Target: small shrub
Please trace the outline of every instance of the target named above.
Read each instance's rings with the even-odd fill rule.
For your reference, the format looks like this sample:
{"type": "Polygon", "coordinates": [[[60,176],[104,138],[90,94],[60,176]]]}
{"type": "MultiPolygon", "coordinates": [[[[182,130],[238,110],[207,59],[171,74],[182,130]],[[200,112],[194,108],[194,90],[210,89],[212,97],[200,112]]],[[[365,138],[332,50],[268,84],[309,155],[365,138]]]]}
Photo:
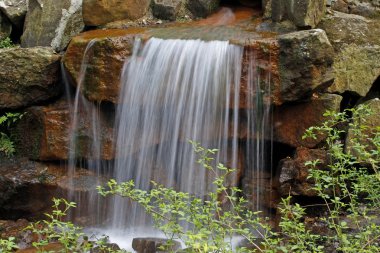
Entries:
{"type": "Polygon", "coordinates": [[[14,46],[14,45],[10,38],[8,37],[2,40],[0,40],[0,49],[3,48],[9,48],[14,46]]]}
{"type": "Polygon", "coordinates": [[[51,243],[58,242],[62,247],[62,252],[65,253],[73,252],[80,253],[86,253],[93,249],[97,248],[97,252],[108,253],[127,253],[123,250],[113,250],[107,246],[107,238],[101,238],[93,242],[90,242],[87,235],[83,233],[82,228],[74,225],[72,222],[64,221],[63,220],[70,208],[76,207],[75,202],[69,202],[64,199],[57,199],[53,198],[53,203],[54,201],[52,214],[46,214],[48,220],[39,221],[30,225],[25,229],[30,231],[38,236],[38,240],[31,244],[40,252],[44,252],[44,247],[51,243]]]}

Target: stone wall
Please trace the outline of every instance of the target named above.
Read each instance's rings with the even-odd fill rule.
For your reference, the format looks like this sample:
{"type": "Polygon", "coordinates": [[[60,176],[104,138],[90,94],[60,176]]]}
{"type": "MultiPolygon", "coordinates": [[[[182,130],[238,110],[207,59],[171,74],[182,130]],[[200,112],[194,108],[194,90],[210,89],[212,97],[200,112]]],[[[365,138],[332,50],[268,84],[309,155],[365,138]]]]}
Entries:
{"type": "MultiPolygon", "coordinates": [[[[304,132],[310,126],[321,124],[324,120],[323,114],[325,110],[341,111],[346,100],[356,100],[378,97],[379,83],[374,81],[380,76],[380,42],[378,6],[369,1],[305,1],[299,5],[295,1],[275,0],[262,1],[262,10],[236,7],[233,20],[224,21],[226,12],[212,14],[219,9],[219,1],[211,0],[184,1],[180,0],[162,1],[121,1],[106,0],[60,1],[30,0],[28,4],[21,0],[5,0],[0,3],[0,40],[10,36],[17,46],[0,50],[0,109],[2,113],[9,111],[27,112],[14,130],[18,152],[14,158],[3,157],[0,169],[0,218],[34,217],[49,207],[51,202],[42,200],[66,189],[68,149],[70,139],[68,135],[70,101],[63,96],[66,78],[73,90],[82,79],[81,92],[90,102],[99,105],[99,109],[104,116],[100,129],[103,148],[101,159],[105,161],[113,160],[112,120],[107,117],[109,111],[118,100],[120,73],[123,63],[132,54],[133,42],[136,37],[146,40],[152,37],[171,38],[214,39],[227,40],[245,47],[246,52],[254,50],[256,56],[257,68],[263,76],[270,76],[270,81],[262,81],[262,87],[270,85],[271,94],[268,98],[273,108],[273,143],[287,150],[278,153],[289,155],[278,157],[271,174],[263,176],[268,179],[278,174],[279,182],[265,191],[270,194],[313,196],[313,192],[309,190],[313,182],[308,180],[304,162],[318,157],[327,163],[328,157],[322,149],[324,138],[313,141],[301,139],[304,132]],[[89,43],[93,43],[93,51],[87,63],[87,70],[84,77],[80,75],[85,48],[89,43]],[[38,189],[47,194],[34,199],[31,192],[38,189]],[[11,32],[21,28],[23,32],[21,38],[11,32]],[[207,20],[191,20],[211,15],[207,20]],[[67,75],[62,76],[61,63],[67,75]],[[120,29],[103,29],[109,27],[120,29]],[[11,217],[12,212],[18,214],[11,217]]],[[[81,137],[79,158],[90,158],[87,148],[94,140],[84,131],[77,134],[81,137]]],[[[85,177],[81,182],[91,182],[93,175],[87,171],[80,170],[78,177],[85,177]]],[[[257,137],[247,136],[243,123],[238,135],[243,139],[257,137]]],[[[243,88],[241,96],[246,98],[255,95],[243,88]]],[[[80,123],[83,130],[88,127],[84,116],[80,123]]],[[[377,100],[373,100],[376,115],[379,115],[377,100]]],[[[268,200],[266,206],[272,208],[276,207],[272,200],[268,200]]],[[[245,104],[241,104],[239,109],[250,110],[245,104]]]]}

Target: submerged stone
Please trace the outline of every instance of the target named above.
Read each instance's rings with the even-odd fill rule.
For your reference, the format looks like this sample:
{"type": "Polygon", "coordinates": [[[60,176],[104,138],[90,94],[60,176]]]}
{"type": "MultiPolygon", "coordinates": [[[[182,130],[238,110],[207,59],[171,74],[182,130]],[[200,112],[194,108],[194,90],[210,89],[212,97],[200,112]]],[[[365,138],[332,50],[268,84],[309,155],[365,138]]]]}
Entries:
{"type": "Polygon", "coordinates": [[[58,96],[62,91],[62,87],[60,83],[60,62],[61,56],[57,54],[50,48],[40,47],[34,48],[16,48],[0,49],[0,98],[0,109],[13,109],[28,106],[42,102],[58,96]]]}
{"type": "Polygon", "coordinates": [[[82,0],[62,0],[58,1],[44,0],[29,0],[28,9],[25,21],[24,32],[21,38],[21,46],[24,47],[47,46],[51,46],[57,51],[61,51],[65,49],[72,36],[75,36],[83,30],[84,26],[82,15],[82,0]]]}

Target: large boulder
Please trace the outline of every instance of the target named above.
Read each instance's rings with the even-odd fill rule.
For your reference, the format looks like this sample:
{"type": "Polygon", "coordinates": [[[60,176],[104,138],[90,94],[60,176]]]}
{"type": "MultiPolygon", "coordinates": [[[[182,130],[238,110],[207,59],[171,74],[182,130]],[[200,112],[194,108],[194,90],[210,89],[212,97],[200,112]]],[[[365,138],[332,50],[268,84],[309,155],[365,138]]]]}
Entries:
{"type": "Polygon", "coordinates": [[[293,0],[271,0],[271,6],[270,10],[267,6],[267,3],[264,2],[266,12],[271,11],[271,14],[265,14],[271,16],[272,20],[277,22],[281,21],[288,20],[292,21],[297,27],[304,28],[315,28],[321,20],[325,13],[326,9],[326,0],[306,0],[294,2],[293,0]]]}
{"type": "MultiPolygon", "coordinates": [[[[80,87],[82,92],[89,100],[98,102],[105,101],[114,103],[118,103],[118,98],[120,83],[121,72],[124,62],[132,53],[134,42],[136,35],[127,30],[110,30],[106,31],[96,31],[83,34],[74,38],[67,49],[63,62],[66,69],[74,81],[76,86],[81,82],[80,87]],[[82,64],[85,60],[87,66],[85,70],[82,69],[82,64]],[[80,72],[85,71],[82,78],[80,72]],[[83,55],[86,51],[87,55],[83,55]]],[[[138,28],[136,32],[141,32],[138,28]]]]}
{"type": "Polygon", "coordinates": [[[28,8],[24,28],[24,32],[21,38],[21,46],[24,47],[47,46],[51,46],[57,51],[61,51],[66,48],[72,36],[76,35],[83,30],[84,26],[82,15],[82,0],[63,0],[59,1],[41,0],[29,0],[28,8]]]}
{"type": "Polygon", "coordinates": [[[34,48],[16,48],[0,49],[0,98],[0,109],[13,109],[27,106],[45,101],[57,96],[61,93],[60,76],[60,61],[61,57],[50,48],[38,47],[34,48]]]}
{"type": "Polygon", "coordinates": [[[144,16],[148,10],[150,4],[150,0],[126,0],[122,1],[118,0],[83,0],[83,15],[84,23],[89,26],[97,26],[124,19],[135,20],[144,16]]]}
{"type": "Polygon", "coordinates": [[[380,74],[380,61],[378,60],[380,56],[380,37],[375,31],[380,30],[380,25],[378,21],[370,20],[357,15],[353,15],[337,12],[326,16],[318,26],[325,30],[335,50],[335,58],[333,67],[335,75],[334,83],[328,90],[333,93],[343,93],[347,91],[361,96],[365,96],[371,88],[374,82],[380,74]]]}
{"type": "Polygon", "coordinates": [[[218,9],[220,0],[190,0],[192,1],[187,1],[187,9],[196,17],[205,17],[216,11],[218,9]]]}
{"type": "Polygon", "coordinates": [[[0,11],[4,13],[8,18],[11,22],[14,25],[19,28],[23,28],[23,25],[25,17],[27,10],[27,0],[4,0],[0,2],[0,11]]]}
{"type": "Polygon", "coordinates": [[[332,0],[331,3],[331,7],[332,9],[337,11],[342,12],[359,15],[370,18],[379,18],[380,16],[380,2],[376,0],[348,0],[350,1],[344,0],[332,0]]]}
{"type": "Polygon", "coordinates": [[[278,170],[280,174],[279,177],[279,184],[280,182],[279,192],[281,196],[289,196],[289,194],[293,196],[317,196],[317,192],[312,189],[314,185],[314,180],[309,178],[308,179],[310,167],[305,165],[306,162],[311,161],[319,160],[319,163],[315,169],[328,169],[329,158],[327,152],[321,149],[310,149],[303,147],[298,147],[295,152],[294,158],[286,158],[280,161],[278,170]]]}
{"type": "Polygon", "coordinates": [[[0,41],[10,36],[12,30],[12,26],[10,22],[6,16],[0,12],[0,41]]]}
{"type": "MultiPolygon", "coordinates": [[[[94,159],[98,158],[92,148],[97,141],[92,133],[92,122],[91,113],[82,111],[78,111],[78,115],[77,130],[71,134],[70,126],[72,125],[69,107],[66,101],[63,100],[48,106],[38,106],[29,108],[24,116],[18,123],[16,127],[17,150],[22,155],[30,158],[34,160],[47,161],[66,160],[69,158],[70,142],[72,134],[76,136],[75,144],[76,154],[77,158],[94,159]],[[23,134],[26,128],[29,131],[28,135],[23,134]]],[[[113,131],[108,118],[101,117],[101,120],[98,132],[100,140],[101,150],[101,159],[110,160],[114,158],[112,136],[113,131]]]]}
{"type": "Polygon", "coordinates": [[[153,0],[152,3],[152,11],[154,16],[161,19],[171,20],[174,21],[179,13],[183,4],[183,0],[153,0]]]}
{"type": "Polygon", "coordinates": [[[315,91],[325,90],[332,82],[334,78],[332,71],[332,67],[334,54],[333,48],[330,43],[324,31],[320,29],[309,30],[290,33],[279,36],[278,41],[280,49],[279,57],[280,87],[281,98],[282,102],[289,102],[296,101],[304,97],[309,97],[315,91]]]}
{"type": "Polygon", "coordinates": [[[316,95],[312,97],[311,101],[289,105],[285,105],[275,108],[273,118],[274,135],[273,140],[294,147],[298,147],[302,146],[310,148],[314,148],[326,138],[324,136],[320,136],[316,139],[309,138],[301,139],[305,132],[309,127],[321,125],[326,119],[323,115],[326,110],[340,112],[340,105],[342,98],[341,96],[332,94],[324,94],[322,95],[316,95]]]}

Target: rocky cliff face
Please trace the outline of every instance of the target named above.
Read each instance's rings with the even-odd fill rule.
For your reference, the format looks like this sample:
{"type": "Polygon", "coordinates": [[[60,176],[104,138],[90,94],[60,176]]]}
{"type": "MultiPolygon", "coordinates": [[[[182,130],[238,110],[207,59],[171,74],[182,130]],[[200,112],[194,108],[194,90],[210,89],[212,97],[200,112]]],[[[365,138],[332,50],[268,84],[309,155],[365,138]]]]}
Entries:
{"type": "MultiPolygon", "coordinates": [[[[72,89],[81,83],[80,92],[92,103],[97,104],[103,117],[100,126],[102,151],[100,159],[108,162],[115,158],[112,135],[113,128],[110,110],[117,103],[120,83],[120,74],[124,61],[131,57],[134,40],[138,37],[145,41],[152,37],[213,40],[228,40],[245,48],[245,52],[255,51],[258,72],[263,76],[270,76],[270,81],[262,79],[262,87],[270,86],[271,93],[268,97],[273,109],[273,142],[283,150],[277,152],[275,166],[279,175],[279,186],[275,188],[268,187],[267,192],[276,191],[283,195],[313,196],[304,164],[306,160],[317,158],[327,162],[329,158],[321,148],[323,138],[313,141],[301,139],[305,129],[323,123],[325,110],[339,111],[360,101],[379,97],[380,49],[379,5],[374,1],[310,1],[279,1],[275,0],[255,1],[254,7],[261,6],[263,10],[254,10],[236,6],[234,12],[224,10],[215,14],[219,7],[219,1],[208,0],[186,1],[177,0],[163,1],[120,1],[107,0],[61,1],[29,0],[31,1],[8,1],[0,2],[0,40],[11,35],[13,29],[23,28],[22,38],[11,38],[16,42],[21,40],[21,46],[0,50],[0,111],[16,110],[27,113],[15,128],[18,157],[10,161],[5,158],[0,167],[0,220],[34,216],[44,211],[51,204],[47,199],[58,192],[67,190],[67,166],[56,166],[67,161],[69,150],[70,100],[63,99],[64,79],[70,83],[72,89]],[[89,43],[93,43],[88,55],[86,70],[83,77],[81,71],[85,49],[89,43]],[[38,190],[44,193],[36,198],[30,193],[38,190]],[[61,64],[68,75],[61,76],[61,64]],[[188,21],[210,15],[209,19],[188,21]],[[109,27],[120,29],[102,29],[109,27]],[[12,212],[19,214],[12,217],[12,212]]],[[[86,147],[95,141],[86,131],[88,124],[85,117],[81,117],[78,148],[78,158],[87,158],[91,156],[86,147]]],[[[90,172],[82,170],[78,177],[81,182],[93,182],[89,178],[95,177],[90,172]]],[[[372,121],[378,125],[378,99],[369,102],[376,112],[376,117],[372,121]]],[[[245,98],[255,95],[247,89],[241,89],[241,96],[245,98]]],[[[243,122],[238,134],[242,139],[247,137],[243,122]]],[[[251,110],[243,102],[238,109],[251,110]]],[[[253,1],[241,1],[250,6],[253,1]]],[[[268,207],[276,206],[268,200],[268,207]]],[[[247,63],[243,63],[243,70],[248,68],[247,63]]],[[[264,175],[268,178],[274,175],[264,175]]]]}

